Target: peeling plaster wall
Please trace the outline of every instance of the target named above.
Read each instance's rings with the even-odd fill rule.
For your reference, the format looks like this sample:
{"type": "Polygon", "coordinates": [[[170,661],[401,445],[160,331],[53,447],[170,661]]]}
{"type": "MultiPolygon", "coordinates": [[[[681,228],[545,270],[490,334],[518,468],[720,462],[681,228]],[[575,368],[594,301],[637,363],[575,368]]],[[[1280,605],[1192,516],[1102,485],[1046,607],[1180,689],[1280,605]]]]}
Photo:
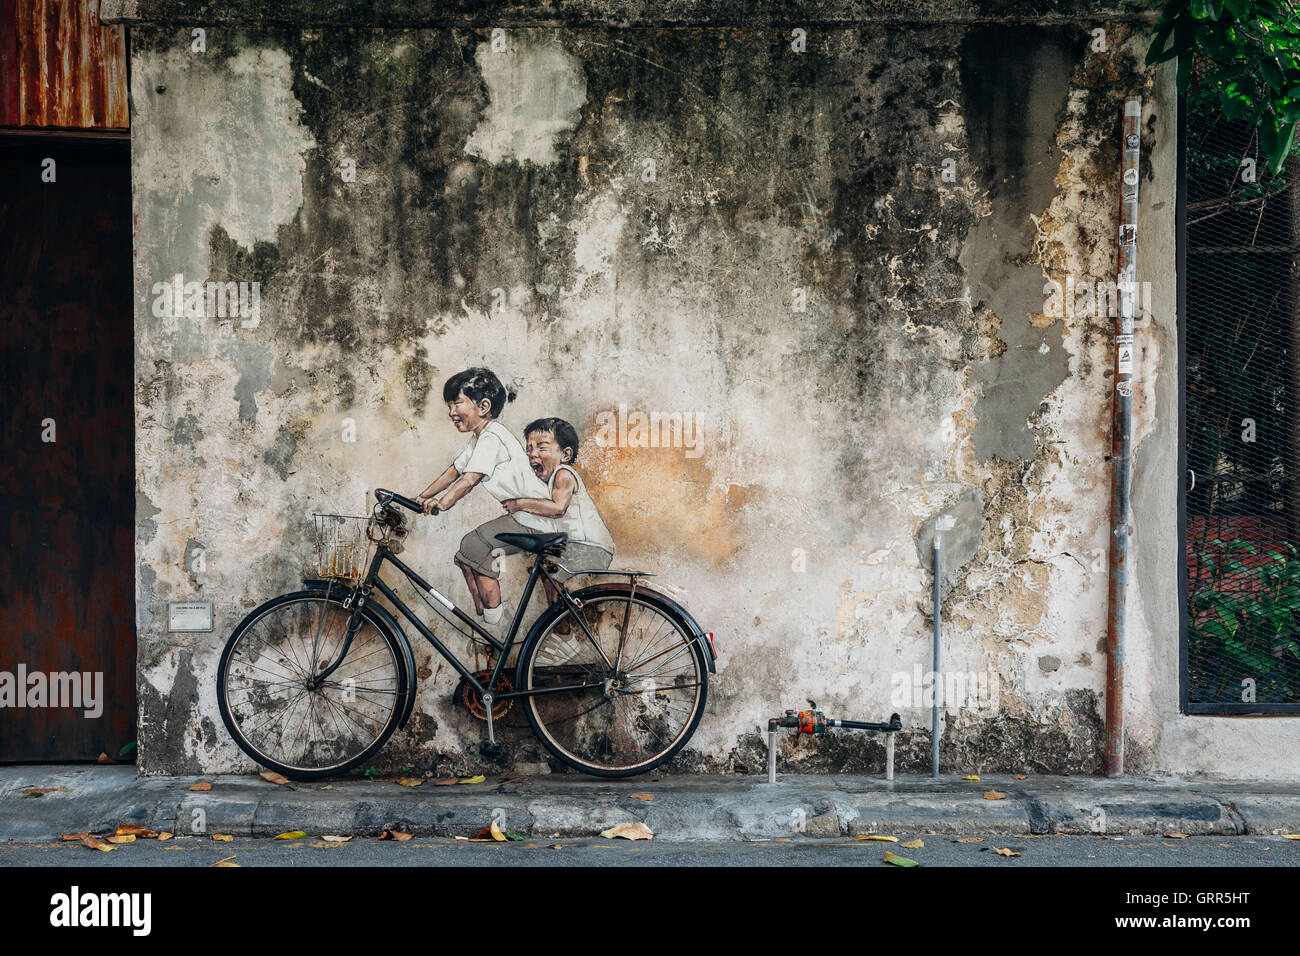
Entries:
{"type": "MultiPolygon", "coordinates": [[[[618,545],[617,565],[646,567],[718,637],[721,657],[706,716],[677,770],[762,770],[760,722],[810,697],[830,715],[872,720],[903,713],[902,769],[928,765],[928,704],[910,683],[928,664],[931,614],[926,536],[945,509],[961,512],[962,560],[944,576],[945,665],[991,683],[997,707],[947,707],[944,762],[976,771],[1100,771],[1102,750],[1111,342],[1107,317],[1044,316],[1044,277],[1113,277],[1120,105],[1126,92],[1145,92],[1143,210],[1142,277],[1156,280],[1155,303],[1172,303],[1173,99],[1138,67],[1145,43],[1131,25],[1111,23],[1108,53],[1090,53],[1088,27],[943,23],[811,29],[806,53],[791,52],[788,28],[510,28],[498,53],[487,29],[208,28],[206,53],[191,53],[189,28],[140,26],[132,31],[133,157],[136,222],[140,765],[145,772],[230,771],[249,767],[221,727],[213,688],[221,643],[246,612],[312,570],[312,510],[361,513],[375,485],[418,492],[464,444],[446,420],[440,383],[466,365],[487,364],[520,393],[502,419],[516,434],[531,417],[560,414],[581,431],[580,467],[618,545]],[[153,285],[179,273],[188,281],[259,281],[258,320],[155,316],[153,285]],[[706,429],[702,449],[600,447],[597,416],[619,409],[698,414],[706,429]],[[213,634],[167,634],[167,601],[213,600],[213,634]]],[[[1177,717],[1173,494],[1177,393],[1172,308],[1156,308],[1138,399],[1136,624],[1130,668],[1132,770],[1205,770],[1198,719],[1177,717]]],[[[451,669],[417,645],[421,693],[411,723],[388,744],[381,766],[476,768],[481,726],[450,705],[451,669]]],[[[468,597],[449,560],[462,533],[500,510],[479,491],[447,515],[418,522],[405,557],[457,601],[468,597]]],[[[880,741],[848,737],[788,744],[784,757],[807,771],[878,768],[880,741]]],[[[538,769],[545,758],[517,712],[506,720],[507,762],[538,769]]]]}

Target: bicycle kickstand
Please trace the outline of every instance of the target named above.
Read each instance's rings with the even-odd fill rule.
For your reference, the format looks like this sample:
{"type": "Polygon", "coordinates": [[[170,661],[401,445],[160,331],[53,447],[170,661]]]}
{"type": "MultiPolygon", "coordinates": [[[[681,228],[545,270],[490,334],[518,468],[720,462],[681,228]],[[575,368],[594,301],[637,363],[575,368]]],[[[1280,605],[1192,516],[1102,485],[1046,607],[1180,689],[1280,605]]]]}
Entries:
{"type": "Polygon", "coordinates": [[[494,696],[489,690],[481,696],[486,716],[487,730],[487,740],[480,742],[480,752],[483,757],[496,758],[501,755],[502,747],[500,743],[495,740],[493,714],[494,696]]]}

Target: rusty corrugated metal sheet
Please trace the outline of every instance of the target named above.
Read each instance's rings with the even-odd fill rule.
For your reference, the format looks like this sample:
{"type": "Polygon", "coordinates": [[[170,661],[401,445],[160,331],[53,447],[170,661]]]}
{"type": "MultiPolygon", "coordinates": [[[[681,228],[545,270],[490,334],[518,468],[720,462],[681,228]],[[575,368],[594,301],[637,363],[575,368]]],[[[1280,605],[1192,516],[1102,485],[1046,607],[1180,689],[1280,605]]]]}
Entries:
{"type": "Polygon", "coordinates": [[[99,0],[0,0],[0,126],[14,127],[94,129],[126,129],[129,125],[127,98],[127,72],[124,27],[99,23],[99,0]]]}

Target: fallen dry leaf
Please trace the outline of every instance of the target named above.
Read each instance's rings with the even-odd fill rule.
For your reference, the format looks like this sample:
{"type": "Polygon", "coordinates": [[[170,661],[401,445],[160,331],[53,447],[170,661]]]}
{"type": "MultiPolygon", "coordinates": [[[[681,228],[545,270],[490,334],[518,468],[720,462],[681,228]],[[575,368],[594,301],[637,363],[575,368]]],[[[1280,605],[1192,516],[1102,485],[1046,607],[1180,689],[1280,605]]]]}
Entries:
{"type": "Polygon", "coordinates": [[[124,825],[119,825],[116,831],[116,835],[121,836],[125,836],[129,835],[143,839],[152,839],[157,837],[158,833],[151,829],[135,825],[126,824],[124,825]]]}
{"type": "Polygon", "coordinates": [[[456,783],[463,784],[476,784],[484,782],[485,776],[480,774],[475,776],[459,779],[456,783]]]}
{"type": "Polygon", "coordinates": [[[1281,834],[1282,838],[1289,840],[1300,840],[1300,834],[1281,834]]]}
{"type": "Polygon", "coordinates": [[[958,838],[953,842],[962,843],[979,843],[983,842],[983,838],[973,837],[967,837],[963,838],[958,838]]]}
{"type": "Polygon", "coordinates": [[[604,838],[622,838],[630,840],[645,840],[652,839],[654,835],[652,830],[643,823],[638,822],[632,823],[621,823],[601,832],[600,836],[604,838]]]}
{"type": "Polygon", "coordinates": [[[1174,839],[1185,839],[1189,838],[1189,835],[1184,833],[1164,833],[1163,836],[1167,838],[1174,839]]]}
{"type": "Polygon", "coordinates": [[[89,835],[87,831],[78,833],[62,834],[60,838],[64,841],[82,841],[89,835]]]}
{"type": "Polygon", "coordinates": [[[901,867],[915,867],[919,865],[917,861],[897,855],[889,851],[885,851],[882,861],[901,867]]]}
{"type": "Polygon", "coordinates": [[[278,785],[289,784],[288,778],[277,772],[271,771],[264,771],[259,774],[260,777],[268,782],[278,785]]]}
{"type": "Polygon", "coordinates": [[[968,775],[963,777],[960,779],[971,781],[979,781],[980,777],[977,775],[968,775]]]}
{"type": "Polygon", "coordinates": [[[235,858],[233,855],[218,861],[210,865],[209,868],[216,867],[238,867],[239,864],[232,862],[235,858]]]}
{"type": "Polygon", "coordinates": [[[898,838],[893,836],[879,835],[859,835],[854,837],[854,840],[863,841],[898,842],[898,838]]]}
{"type": "Polygon", "coordinates": [[[1014,851],[1009,848],[995,848],[998,855],[1006,857],[1020,857],[1021,853],[1014,851]]]}
{"type": "Polygon", "coordinates": [[[456,778],[450,778],[446,779],[441,779],[433,782],[435,786],[446,786],[455,785],[461,782],[456,778]]]}
{"type": "Polygon", "coordinates": [[[172,839],[174,835],[173,833],[164,831],[159,833],[157,839],[160,841],[164,841],[172,839]]]}
{"type": "Polygon", "coordinates": [[[48,787],[46,788],[29,788],[22,791],[24,794],[31,795],[41,795],[62,790],[66,790],[66,787],[48,787]]]}
{"type": "Polygon", "coordinates": [[[105,753],[102,751],[98,758],[97,762],[101,764],[111,764],[116,762],[105,753]]]}
{"type": "Polygon", "coordinates": [[[1007,794],[992,789],[983,794],[985,800],[998,800],[1007,798],[1007,794]]]}
{"type": "Polygon", "coordinates": [[[301,839],[306,838],[307,834],[303,831],[299,830],[292,830],[275,836],[272,838],[278,840],[301,839]]]}
{"type": "Polygon", "coordinates": [[[423,779],[404,777],[402,778],[398,778],[393,782],[405,787],[418,787],[424,783],[423,779]]]}
{"type": "Polygon", "coordinates": [[[1013,775],[1013,779],[1019,780],[1023,780],[1028,778],[1024,775],[1013,775]]]}
{"type": "Polygon", "coordinates": [[[125,844],[135,842],[137,836],[131,835],[115,835],[107,838],[107,842],[114,844],[125,844]]]}
{"type": "Polygon", "coordinates": [[[379,837],[380,840],[390,840],[402,842],[412,839],[413,834],[408,832],[389,830],[384,830],[379,837]]]}
{"type": "Polygon", "coordinates": [[[344,843],[349,842],[352,838],[352,836],[336,835],[323,835],[322,840],[331,843],[344,843]]]}
{"type": "Polygon", "coordinates": [[[116,848],[104,842],[93,836],[87,835],[80,839],[82,843],[89,848],[102,851],[111,851],[116,848]]]}
{"type": "Polygon", "coordinates": [[[551,844],[548,848],[556,849],[560,849],[564,848],[564,844],[551,844]]]}
{"type": "MultiPolygon", "coordinates": [[[[492,821],[489,825],[483,827],[477,832],[473,838],[469,838],[471,842],[506,842],[510,841],[512,835],[501,830],[496,822],[492,821]]],[[[458,836],[457,839],[467,839],[458,836]]]]}
{"type": "Polygon", "coordinates": [[[912,849],[923,848],[924,844],[922,839],[918,838],[911,841],[905,842],[900,844],[900,847],[912,849]]]}
{"type": "Polygon", "coordinates": [[[631,798],[647,801],[654,801],[655,797],[652,795],[644,793],[635,793],[630,795],[631,798]]]}
{"type": "Polygon", "coordinates": [[[210,791],[213,785],[209,782],[199,782],[187,788],[191,791],[210,791]]]}
{"type": "Polygon", "coordinates": [[[233,835],[225,834],[212,834],[211,839],[215,841],[226,842],[232,842],[234,838],[233,835]]]}

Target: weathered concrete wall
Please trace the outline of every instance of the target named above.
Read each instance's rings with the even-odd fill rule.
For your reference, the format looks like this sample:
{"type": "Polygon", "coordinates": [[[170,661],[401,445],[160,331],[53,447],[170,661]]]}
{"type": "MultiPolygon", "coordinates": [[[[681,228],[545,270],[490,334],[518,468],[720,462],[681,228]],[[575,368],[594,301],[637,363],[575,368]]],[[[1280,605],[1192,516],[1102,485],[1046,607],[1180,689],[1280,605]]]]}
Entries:
{"type": "MultiPolygon", "coordinates": [[[[928,708],[912,678],[929,667],[928,537],[940,512],[960,516],[944,592],[945,664],[976,684],[947,707],[944,761],[971,770],[1099,772],[1102,748],[1111,341],[1107,316],[1045,315],[1044,279],[1113,277],[1120,105],[1126,93],[1145,93],[1142,278],[1154,283],[1138,421],[1136,618],[1130,669],[1132,770],[1277,770],[1225,744],[1238,722],[1216,722],[1208,749],[1198,718],[1178,718],[1174,485],[1177,397],[1173,306],[1174,100],[1138,67],[1146,44],[1139,27],[1108,21],[1106,52],[1090,50],[1090,22],[1038,25],[946,23],[809,28],[805,53],[792,50],[790,28],[510,28],[495,52],[490,28],[369,29],[208,26],[201,54],[184,26],[132,30],[133,157],[136,218],[140,759],[144,771],[231,770],[247,766],[219,723],[213,675],[223,639],[248,610],[310,571],[312,510],[360,511],[377,484],[416,493],[464,444],[446,421],[440,383],[466,365],[488,364],[520,392],[502,420],[517,432],[532,416],[563,415],[584,433],[579,465],[618,544],[617,565],[650,567],[718,638],[722,658],[705,719],[678,769],[760,770],[759,722],[810,697],[833,717],[904,716],[903,769],[928,763],[928,708]],[[258,320],[155,316],[155,285],[181,273],[186,281],[259,281],[258,320]],[[598,447],[599,414],[617,410],[698,414],[706,431],[701,447],[598,447]],[[167,634],[167,601],[214,600],[214,634],[167,634]]],[[[385,763],[474,767],[481,726],[449,705],[450,669],[418,647],[422,691],[412,723],[385,750],[385,763]]],[[[480,491],[445,517],[420,521],[406,557],[457,600],[466,596],[449,558],[461,534],[500,509],[480,491]]],[[[877,767],[880,742],[849,737],[790,746],[792,765],[812,770],[877,767]]],[[[509,759],[526,765],[542,759],[521,718],[511,718],[509,759]]],[[[1257,743],[1275,750],[1298,735],[1277,722],[1257,743]]]]}

